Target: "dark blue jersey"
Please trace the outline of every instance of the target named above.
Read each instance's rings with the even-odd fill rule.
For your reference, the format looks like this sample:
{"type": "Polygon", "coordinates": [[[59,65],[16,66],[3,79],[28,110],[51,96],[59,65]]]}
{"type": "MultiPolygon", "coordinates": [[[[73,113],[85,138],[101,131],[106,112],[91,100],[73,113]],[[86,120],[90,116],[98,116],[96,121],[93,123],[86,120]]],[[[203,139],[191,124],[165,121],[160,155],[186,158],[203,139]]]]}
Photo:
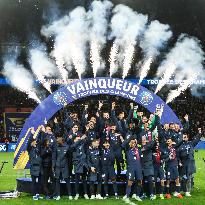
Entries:
{"type": "Polygon", "coordinates": [[[182,162],[182,163],[187,161],[188,160],[194,160],[194,148],[198,143],[200,141],[201,135],[199,134],[195,137],[194,138],[194,139],[190,141],[184,141],[180,146],[178,150],[179,154],[180,161],[182,162]]]}
{"type": "Polygon", "coordinates": [[[122,147],[125,148],[126,156],[126,160],[128,168],[129,167],[141,167],[141,154],[142,154],[140,150],[139,150],[137,146],[132,148],[129,146],[129,142],[133,139],[133,137],[129,137],[128,135],[128,139],[127,139],[122,143],[122,147]]]}
{"type": "Polygon", "coordinates": [[[166,162],[166,166],[169,167],[173,167],[178,166],[178,155],[177,150],[176,148],[172,146],[173,147],[167,147],[165,150],[165,154],[169,155],[169,158],[166,162]]]}
{"type": "Polygon", "coordinates": [[[102,149],[101,154],[101,161],[102,167],[113,166],[114,166],[114,164],[115,160],[113,151],[110,147],[109,149],[102,149]]]}
{"type": "Polygon", "coordinates": [[[109,132],[108,136],[110,143],[111,148],[112,146],[113,151],[120,149],[121,149],[121,146],[122,142],[120,138],[121,134],[117,133],[115,133],[109,132]]]}

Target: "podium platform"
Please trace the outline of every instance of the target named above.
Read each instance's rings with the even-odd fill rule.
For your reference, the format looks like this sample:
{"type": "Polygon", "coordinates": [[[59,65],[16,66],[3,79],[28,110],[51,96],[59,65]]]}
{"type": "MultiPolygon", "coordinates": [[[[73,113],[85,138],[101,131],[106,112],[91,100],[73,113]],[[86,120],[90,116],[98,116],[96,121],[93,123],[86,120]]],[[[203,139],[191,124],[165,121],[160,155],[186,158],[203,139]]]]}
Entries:
{"type": "MultiPolygon", "coordinates": [[[[17,183],[17,191],[21,192],[30,193],[32,192],[31,187],[31,178],[18,178],[16,179],[17,183]]],[[[119,193],[119,195],[124,195],[126,187],[126,181],[122,181],[124,182],[117,182],[119,193]]],[[[61,195],[67,195],[66,185],[65,181],[61,181],[61,195]]],[[[73,181],[71,181],[71,188],[72,194],[74,197],[75,193],[75,182],[73,181]]],[[[110,195],[114,195],[112,184],[113,183],[109,182],[109,193],[110,195]]],[[[80,195],[83,195],[83,190],[81,188],[84,186],[80,186],[80,195]]],[[[102,196],[103,194],[103,187],[104,185],[102,183],[102,196]]],[[[53,187],[51,183],[50,184],[49,188],[53,187]]],[[[88,184],[88,193],[89,191],[89,182],[88,184]]],[[[42,190],[41,189],[41,194],[44,194],[42,190]]],[[[51,192],[52,194],[52,190],[50,190],[51,192]]],[[[80,183],[81,185],[81,182],[80,183]]]]}
{"type": "MultiPolygon", "coordinates": [[[[31,178],[17,178],[17,191],[22,192],[29,193],[33,192],[31,190],[31,178]]],[[[125,193],[127,182],[126,180],[122,181],[117,181],[118,189],[118,194],[121,196],[125,195],[125,193]]],[[[67,195],[67,192],[66,185],[65,181],[61,181],[61,195],[67,195]]],[[[110,196],[114,195],[113,189],[112,182],[109,182],[109,194],[110,196]]],[[[75,193],[75,182],[71,180],[71,188],[72,194],[74,197],[75,193]]],[[[80,193],[78,193],[82,196],[84,194],[82,188],[83,190],[83,186],[80,186],[80,193]]],[[[173,182],[170,185],[171,191],[173,191],[175,186],[173,182]]],[[[147,182],[145,182],[144,191],[147,191],[147,182]]],[[[52,194],[52,187],[53,187],[52,183],[50,183],[50,191],[52,194]]],[[[102,183],[102,196],[104,196],[104,191],[103,187],[104,185],[102,183]]],[[[158,191],[159,183],[156,184],[157,189],[158,191]]],[[[89,192],[89,181],[88,183],[88,194],[89,192]]],[[[44,190],[41,190],[41,194],[44,194],[43,191],[44,190]]],[[[133,188],[132,186],[132,190],[133,192],[133,188]]],[[[148,191],[147,194],[149,195],[148,191]]],[[[80,183],[81,185],[81,182],[80,183]]]]}

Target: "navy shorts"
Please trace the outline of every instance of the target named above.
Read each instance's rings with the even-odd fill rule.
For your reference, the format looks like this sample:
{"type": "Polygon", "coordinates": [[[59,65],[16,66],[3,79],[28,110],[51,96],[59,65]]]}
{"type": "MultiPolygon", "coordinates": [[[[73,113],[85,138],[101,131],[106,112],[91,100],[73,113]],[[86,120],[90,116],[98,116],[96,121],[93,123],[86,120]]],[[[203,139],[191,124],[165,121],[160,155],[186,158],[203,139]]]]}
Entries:
{"type": "Polygon", "coordinates": [[[146,168],[142,169],[143,176],[146,177],[150,176],[154,176],[154,169],[152,165],[150,168],[146,168]]]}
{"type": "Polygon", "coordinates": [[[162,180],[166,179],[165,174],[163,167],[164,166],[155,166],[154,169],[154,178],[155,182],[158,182],[162,180]]]}
{"type": "Polygon", "coordinates": [[[183,166],[179,168],[179,172],[181,179],[186,180],[190,179],[191,175],[192,175],[190,167],[192,167],[188,164],[184,165],[183,166]]]}
{"type": "Polygon", "coordinates": [[[175,180],[180,177],[179,176],[178,166],[173,166],[175,167],[167,167],[166,174],[167,181],[168,180],[175,180]]]}
{"type": "Polygon", "coordinates": [[[89,181],[92,182],[96,182],[101,183],[102,181],[102,173],[94,173],[92,171],[89,175],[89,181]]]}
{"type": "Polygon", "coordinates": [[[103,167],[102,170],[102,180],[105,181],[111,180],[116,178],[116,175],[115,170],[113,166],[109,166],[107,167],[103,167]]]}
{"type": "Polygon", "coordinates": [[[133,181],[138,180],[142,180],[143,179],[142,170],[136,167],[134,168],[127,168],[127,174],[126,172],[127,178],[128,180],[133,181]]]}
{"type": "Polygon", "coordinates": [[[115,158],[118,162],[123,163],[123,159],[122,150],[120,149],[116,150],[115,149],[114,153],[113,153],[115,158]]]}

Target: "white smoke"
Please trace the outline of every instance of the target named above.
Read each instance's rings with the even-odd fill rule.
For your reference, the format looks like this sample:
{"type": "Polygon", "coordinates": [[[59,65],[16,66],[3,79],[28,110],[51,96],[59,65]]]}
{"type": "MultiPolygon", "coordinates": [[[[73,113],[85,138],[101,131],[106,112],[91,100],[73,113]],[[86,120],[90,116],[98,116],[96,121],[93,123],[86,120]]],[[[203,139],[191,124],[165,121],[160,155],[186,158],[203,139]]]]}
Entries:
{"type": "Polygon", "coordinates": [[[54,36],[58,35],[63,32],[65,28],[68,24],[70,19],[68,15],[65,15],[65,16],[59,19],[52,22],[51,24],[42,26],[41,30],[41,34],[48,38],[54,35],[54,36]]]}
{"type": "MultiPolygon", "coordinates": [[[[118,56],[117,61],[118,59],[118,64],[122,64],[123,68],[123,78],[125,78],[126,77],[129,70],[130,69],[133,58],[134,50],[136,44],[139,36],[141,35],[145,28],[145,26],[147,22],[147,16],[138,13],[133,11],[132,9],[126,6],[122,5],[117,5],[113,10],[114,15],[112,17],[110,26],[112,30],[110,34],[110,39],[115,39],[114,42],[115,48],[110,50],[112,51],[111,52],[112,58],[109,59],[116,59],[118,56]],[[117,53],[119,55],[113,58],[116,54],[117,53]]],[[[113,61],[111,61],[112,67],[112,69],[110,69],[110,75],[111,77],[113,73],[117,71],[118,65],[113,61]]]]}
{"type": "Polygon", "coordinates": [[[158,77],[162,75],[162,80],[160,80],[158,85],[155,91],[155,93],[159,92],[161,89],[172,76],[174,75],[176,79],[180,80],[187,79],[191,78],[194,70],[195,73],[203,73],[203,69],[204,53],[202,49],[201,48],[199,40],[195,38],[186,36],[187,35],[181,34],[174,48],[170,51],[166,57],[166,60],[163,61],[161,65],[158,69],[157,74],[158,77]]]}
{"type": "Polygon", "coordinates": [[[141,69],[140,74],[139,84],[141,84],[141,83],[146,76],[147,76],[148,72],[150,69],[150,67],[153,61],[153,59],[151,56],[147,58],[144,62],[141,69]]]}
{"type": "Polygon", "coordinates": [[[141,42],[140,41],[140,46],[142,49],[144,54],[144,58],[142,61],[142,67],[140,71],[140,77],[139,84],[141,83],[143,79],[147,76],[148,71],[150,70],[150,66],[153,61],[159,53],[161,51],[160,50],[171,37],[172,35],[172,31],[171,33],[169,25],[163,24],[156,20],[151,22],[144,34],[144,36],[141,42]]]}
{"type": "Polygon", "coordinates": [[[30,55],[29,62],[31,66],[31,68],[33,72],[36,76],[37,78],[47,90],[51,93],[52,93],[51,91],[50,84],[47,82],[46,81],[45,77],[59,76],[56,70],[56,66],[55,66],[50,58],[49,59],[47,55],[45,52],[45,48],[39,49],[41,48],[36,49],[36,48],[30,50],[30,55]]]}
{"type": "Polygon", "coordinates": [[[11,60],[5,62],[4,64],[4,68],[3,73],[8,80],[10,81],[11,85],[21,91],[26,93],[28,96],[28,97],[33,99],[37,102],[39,103],[41,102],[39,98],[37,97],[35,89],[33,84],[34,80],[32,76],[29,71],[26,70],[23,66],[24,65],[19,64],[13,60],[9,59],[11,60]]]}
{"type": "Polygon", "coordinates": [[[53,36],[55,37],[55,41],[54,50],[53,50],[51,55],[55,58],[57,66],[64,82],[67,82],[68,72],[65,68],[64,64],[67,63],[67,69],[69,70],[70,66],[70,56],[69,58],[67,57],[66,59],[66,56],[69,56],[67,45],[65,42],[67,42],[67,37],[65,34],[65,29],[68,24],[70,19],[68,15],[65,15],[64,17],[58,20],[54,21],[50,24],[42,27],[41,32],[41,34],[48,38],[53,36]]]}
{"type": "MultiPolygon", "coordinates": [[[[191,84],[191,89],[190,90],[192,95],[197,97],[200,98],[204,98],[205,100],[205,86],[203,84],[197,85],[193,84],[192,86],[191,84]]],[[[202,80],[205,78],[205,74],[203,78],[200,74],[200,76],[202,80]]]]}
{"type": "Polygon", "coordinates": [[[55,44],[53,52],[53,56],[56,58],[56,62],[60,72],[64,79],[66,79],[68,74],[64,67],[64,65],[69,72],[73,63],[80,79],[86,67],[86,45],[89,39],[88,30],[88,26],[89,24],[87,18],[87,13],[83,7],[78,7],[73,10],[70,14],[57,21],[52,23],[52,24],[45,27],[45,25],[41,31],[44,36],[55,35],[55,44]]]}
{"type": "Polygon", "coordinates": [[[82,75],[85,70],[86,66],[86,43],[87,45],[89,39],[88,30],[88,24],[86,12],[84,8],[80,7],[79,7],[70,13],[70,23],[68,26],[68,32],[69,40],[68,44],[70,45],[70,52],[72,60],[73,63],[80,79],[81,79],[82,75]]]}
{"type": "Polygon", "coordinates": [[[117,46],[114,42],[111,48],[109,59],[110,65],[110,76],[111,78],[113,74],[116,70],[116,63],[118,51],[118,50],[117,46]]]}
{"type": "Polygon", "coordinates": [[[191,78],[190,76],[190,78],[186,80],[181,82],[179,86],[176,90],[171,90],[168,95],[166,102],[166,103],[170,103],[172,101],[182,93],[189,87],[192,85],[195,80],[197,80],[198,74],[194,73],[193,74],[191,78]]]}
{"type": "Polygon", "coordinates": [[[89,29],[90,39],[90,48],[91,46],[90,54],[94,77],[96,77],[97,71],[100,69],[104,69],[105,65],[100,55],[102,49],[105,45],[106,41],[106,37],[108,26],[108,22],[107,18],[110,11],[113,5],[110,1],[94,1],[91,5],[91,9],[88,13],[88,19],[90,20],[90,24],[91,24],[89,29]]]}

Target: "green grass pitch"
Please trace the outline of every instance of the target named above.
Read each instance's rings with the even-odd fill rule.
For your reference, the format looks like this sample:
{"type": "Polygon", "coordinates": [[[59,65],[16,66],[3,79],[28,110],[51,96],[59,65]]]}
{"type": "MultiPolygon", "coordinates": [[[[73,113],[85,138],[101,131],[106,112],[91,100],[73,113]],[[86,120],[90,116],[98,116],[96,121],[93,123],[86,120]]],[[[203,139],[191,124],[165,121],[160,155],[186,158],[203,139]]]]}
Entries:
{"type": "MultiPolygon", "coordinates": [[[[141,204],[146,205],[150,204],[153,205],[181,205],[179,204],[188,205],[201,205],[205,204],[205,163],[202,158],[205,157],[205,150],[201,150],[195,153],[195,156],[197,168],[197,172],[195,178],[195,184],[194,189],[192,192],[192,197],[190,198],[185,197],[182,199],[178,199],[173,197],[169,200],[162,200],[158,199],[154,201],[151,201],[148,199],[142,202],[135,202],[133,199],[133,202],[139,205],[141,204]]],[[[37,201],[33,201],[30,195],[26,194],[27,193],[22,193],[20,197],[17,199],[4,200],[0,200],[0,205],[6,205],[10,204],[15,205],[25,205],[36,204],[43,205],[50,204],[48,205],[59,204],[64,204],[69,205],[73,204],[86,205],[96,205],[96,203],[99,205],[109,205],[118,204],[120,205],[125,204],[122,199],[116,200],[113,198],[105,200],[86,200],[82,199],[75,201],[74,200],[70,201],[66,197],[62,197],[61,201],[48,200],[50,201],[43,200],[37,201]]],[[[0,175],[0,191],[10,190],[14,190],[16,187],[16,177],[24,177],[25,171],[23,170],[12,170],[13,158],[13,153],[0,153],[0,162],[4,161],[8,161],[9,163],[5,165],[4,169],[0,175]]],[[[28,173],[28,170],[25,172],[28,173]]]]}

